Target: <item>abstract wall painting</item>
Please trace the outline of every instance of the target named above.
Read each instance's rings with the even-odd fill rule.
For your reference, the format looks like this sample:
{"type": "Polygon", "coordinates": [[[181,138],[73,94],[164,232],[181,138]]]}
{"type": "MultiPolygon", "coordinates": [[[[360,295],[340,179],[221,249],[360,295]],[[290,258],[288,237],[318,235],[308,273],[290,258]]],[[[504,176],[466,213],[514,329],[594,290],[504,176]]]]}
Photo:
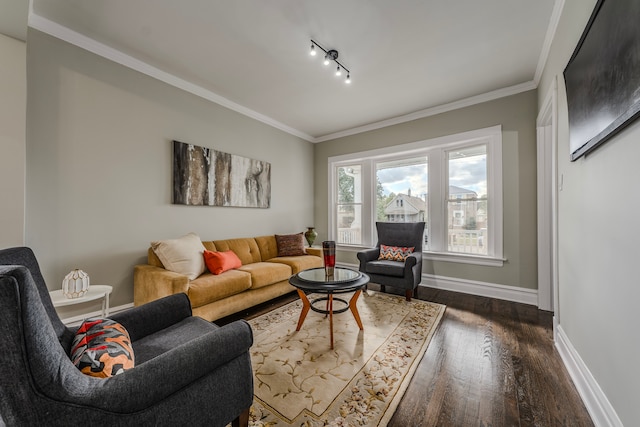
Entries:
{"type": "Polygon", "coordinates": [[[252,159],[178,141],[173,141],[173,204],[208,206],[239,207],[269,208],[271,191],[270,180],[270,163],[252,159]]]}

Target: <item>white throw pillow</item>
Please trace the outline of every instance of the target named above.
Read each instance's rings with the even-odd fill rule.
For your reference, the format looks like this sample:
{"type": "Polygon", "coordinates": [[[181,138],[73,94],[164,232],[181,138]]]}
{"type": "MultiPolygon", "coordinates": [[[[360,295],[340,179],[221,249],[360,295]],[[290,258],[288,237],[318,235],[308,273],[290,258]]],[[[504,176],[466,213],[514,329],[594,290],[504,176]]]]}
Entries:
{"type": "Polygon", "coordinates": [[[205,249],[198,235],[194,233],[190,233],[186,235],[176,239],[151,242],[151,247],[162,263],[167,270],[182,274],[188,276],[190,280],[194,280],[206,270],[203,254],[205,249]]]}

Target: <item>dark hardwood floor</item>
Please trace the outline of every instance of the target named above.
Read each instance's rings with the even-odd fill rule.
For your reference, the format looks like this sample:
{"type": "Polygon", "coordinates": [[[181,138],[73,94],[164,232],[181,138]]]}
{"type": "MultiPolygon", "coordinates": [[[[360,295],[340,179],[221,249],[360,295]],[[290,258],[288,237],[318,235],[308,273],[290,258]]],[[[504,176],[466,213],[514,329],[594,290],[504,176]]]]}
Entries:
{"type": "MultiPolygon", "coordinates": [[[[594,426],[554,346],[552,330],[552,314],[528,305],[446,291],[419,287],[417,298],[447,305],[446,312],[398,408],[389,423],[388,427],[465,426],[594,426]]],[[[296,294],[290,294],[248,311],[215,322],[221,325],[240,318],[249,319],[298,298],[296,294]]],[[[376,284],[370,284],[368,289],[379,290],[376,284]]],[[[387,291],[400,294],[387,286],[387,291]]]]}

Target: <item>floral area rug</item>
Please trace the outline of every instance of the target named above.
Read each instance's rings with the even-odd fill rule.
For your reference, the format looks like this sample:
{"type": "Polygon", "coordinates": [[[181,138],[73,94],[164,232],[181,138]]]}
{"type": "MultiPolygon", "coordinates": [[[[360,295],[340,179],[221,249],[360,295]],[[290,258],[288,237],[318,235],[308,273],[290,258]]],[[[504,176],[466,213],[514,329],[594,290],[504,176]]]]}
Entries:
{"type": "MultiPolygon", "coordinates": [[[[250,321],[254,334],[254,344],[250,350],[254,374],[254,401],[250,414],[250,427],[285,426],[317,427],[322,426],[385,426],[391,418],[445,311],[445,306],[415,299],[407,303],[403,297],[367,291],[360,296],[357,305],[364,328],[361,332],[351,312],[334,314],[334,350],[330,348],[328,316],[310,310],[300,331],[295,331],[302,305],[298,300],[250,321]]],[[[336,295],[348,301],[352,294],[336,295]]],[[[342,303],[334,302],[334,310],[343,307],[342,303]]],[[[316,306],[322,308],[324,303],[319,301],[316,306]]],[[[309,295],[310,300],[321,295],[309,295]]]]}

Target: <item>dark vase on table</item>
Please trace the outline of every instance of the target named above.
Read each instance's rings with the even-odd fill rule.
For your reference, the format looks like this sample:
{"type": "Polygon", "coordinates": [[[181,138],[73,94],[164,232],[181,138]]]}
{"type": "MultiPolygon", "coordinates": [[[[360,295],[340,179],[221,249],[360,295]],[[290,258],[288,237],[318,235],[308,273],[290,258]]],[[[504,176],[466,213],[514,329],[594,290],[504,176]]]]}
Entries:
{"type": "Polygon", "coordinates": [[[325,273],[326,276],[334,276],[335,260],[335,241],[324,241],[322,244],[323,254],[325,273]]]}

